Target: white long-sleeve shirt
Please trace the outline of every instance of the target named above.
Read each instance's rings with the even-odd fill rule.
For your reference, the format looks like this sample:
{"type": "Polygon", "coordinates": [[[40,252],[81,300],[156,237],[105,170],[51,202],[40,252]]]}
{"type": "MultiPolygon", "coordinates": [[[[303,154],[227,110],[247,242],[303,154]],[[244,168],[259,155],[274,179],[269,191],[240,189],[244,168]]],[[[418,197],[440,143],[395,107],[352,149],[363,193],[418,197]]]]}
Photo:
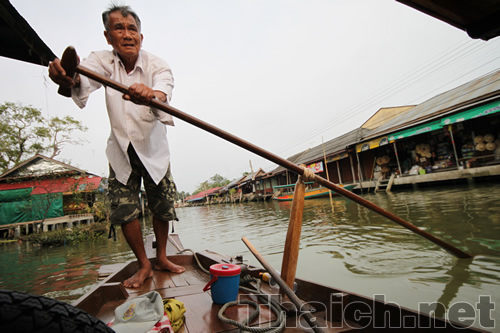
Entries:
{"type": "MultiPolygon", "coordinates": [[[[108,160],[116,175],[117,180],[125,185],[132,171],[127,152],[128,147],[131,143],[145,167],[156,184],[165,176],[170,162],[170,154],[168,142],[166,125],[174,126],[172,115],[148,106],[139,105],[122,99],[122,93],[106,86],[105,100],[111,127],[111,131],[107,144],[106,153],[108,160]]],[[[89,57],[81,62],[81,66],[91,69],[97,73],[128,86],[134,83],[142,83],[167,95],[167,104],[171,100],[174,83],[172,71],[165,61],[145,51],[141,50],[134,68],[128,75],[125,68],[117,54],[113,51],[106,51],[92,52],[89,57]]],[[[91,93],[101,87],[100,83],[81,75],[81,82],[79,88],[73,88],[72,97],[75,102],[80,108],[84,108],[91,93]]]]}

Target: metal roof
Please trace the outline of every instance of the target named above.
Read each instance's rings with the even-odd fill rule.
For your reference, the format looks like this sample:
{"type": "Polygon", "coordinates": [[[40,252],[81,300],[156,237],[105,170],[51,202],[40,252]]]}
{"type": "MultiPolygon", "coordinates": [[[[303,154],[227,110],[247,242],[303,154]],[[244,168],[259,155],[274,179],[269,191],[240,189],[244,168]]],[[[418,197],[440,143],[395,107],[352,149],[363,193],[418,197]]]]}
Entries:
{"type": "Polygon", "coordinates": [[[196,201],[201,200],[207,196],[212,196],[216,195],[221,188],[222,187],[217,187],[204,191],[200,192],[195,195],[188,196],[185,200],[188,202],[196,201]]]}
{"type": "Polygon", "coordinates": [[[13,178],[26,177],[24,178],[36,177],[40,177],[46,174],[52,175],[66,173],[74,173],[78,174],[96,176],[96,175],[48,157],[38,154],[8,170],[4,173],[0,175],[0,182],[6,182],[13,178]]]}
{"type": "Polygon", "coordinates": [[[445,22],[455,27],[465,31],[472,38],[478,38],[486,40],[496,37],[500,35],[500,0],[406,0],[396,0],[402,3],[445,22]]]}
{"type": "Polygon", "coordinates": [[[471,81],[434,97],[414,107],[397,117],[390,120],[376,128],[363,137],[361,141],[370,139],[393,132],[420,124],[450,114],[496,99],[500,97],[500,70],[494,72],[471,81]]]}
{"type": "Polygon", "coordinates": [[[8,0],[0,0],[0,34],[2,42],[0,44],[0,55],[6,57],[28,62],[39,65],[47,66],[49,62],[56,58],[54,54],[50,49],[40,38],[27,22],[16,10],[8,0]]]}
{"type": "Polygon", "coordinates": [[[66,177],[64,178],[34,179],[28,181],[8,183],[0,183],[0,191],[27,188],[33,188],[31,195],[51,193],[69,193],[98,190],[102,178],[97,176],[83,176],[80,178],[66,177]]]}
{"type": "MultiPolygon", "coordinates": [[[[347,133],[341,136],[328,141],[323,144],[309,149],[288,158],[289,161],[296,164],[309,164],[323,159],[325,155],[329,157],[345,152],[349,146],[358,143],[363,136],[368,134],[370,130],[363,128],[358,128],[347,133]]],[[[271,173],[277,174],[286,170],[280,166],[271,173]]]]}

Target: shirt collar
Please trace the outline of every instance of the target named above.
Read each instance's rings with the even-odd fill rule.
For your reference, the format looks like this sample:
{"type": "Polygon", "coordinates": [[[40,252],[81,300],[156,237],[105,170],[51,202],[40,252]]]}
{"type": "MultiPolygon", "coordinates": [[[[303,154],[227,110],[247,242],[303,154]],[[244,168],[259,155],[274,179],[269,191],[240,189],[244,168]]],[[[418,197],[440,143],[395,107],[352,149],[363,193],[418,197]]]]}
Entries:
{"type": "MultiPolygon", "coordinates": [[[[137,68],[140,68],[143,72],[144,70],[143,59],[142,52],[142,48],[139,52],[138,57],[134,66],[134,68],[130,73],[134,72],[137,68]]],[[[124,65],[120,58],[115,50],[113,50],[113,57],[112,62],[118,62],[124,69],[124,65]]]]}

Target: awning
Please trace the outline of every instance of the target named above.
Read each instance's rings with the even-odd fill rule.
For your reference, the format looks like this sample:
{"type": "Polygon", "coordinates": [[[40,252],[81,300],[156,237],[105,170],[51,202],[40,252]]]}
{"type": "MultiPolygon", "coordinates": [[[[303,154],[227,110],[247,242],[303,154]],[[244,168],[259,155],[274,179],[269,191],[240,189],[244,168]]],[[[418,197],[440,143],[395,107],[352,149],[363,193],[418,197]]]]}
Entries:
{"type": "Polygon", "coordinates": [[[432,122],[421,125],[395,133],[389,136],[389,141],[392,142],[401,139],[416,135],[424,134],[425,133],[440,129],[443,127],[441,120],[437,120],[432,122]]]}
{"type": "Polygon", "coordinates": [[[500,101],[497,101],[490,103],[465,111],[442,118],[441,121],[443,126],[452,124],[480,117],[485,116],[499,112],[500,112],[500,101]]]}
{"type": "Polygon", "coordinates": [[[187,200],[187,202],[191,202],[200,201],[205,199],[205,196],[201,196],[203,197],[194,198],[194,199],[187,200]]]}
{"type": "Polygon", "coordinates": [[[356,145],[356,151],[359,153],[363,151],[365,151],[385,145],[389,143],[388,138],[387,136],[384,136],[356,145]]]}
{"type": "Polygon", "coordinates": [[[327,162],[325,163],[328,163],[336,161],[349,157],[349,155],[346,151],[345,153],[343,153],[327,158],[327,162]]]}

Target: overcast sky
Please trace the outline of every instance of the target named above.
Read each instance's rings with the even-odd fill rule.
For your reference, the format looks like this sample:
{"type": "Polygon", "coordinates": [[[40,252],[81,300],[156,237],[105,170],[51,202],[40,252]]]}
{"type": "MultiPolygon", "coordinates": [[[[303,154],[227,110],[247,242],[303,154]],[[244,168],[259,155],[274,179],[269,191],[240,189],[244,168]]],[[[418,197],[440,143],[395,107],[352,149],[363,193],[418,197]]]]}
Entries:
{"type": "MultiPolygon", "coordinates": [[[[179,109],[285,158],[332,139],[360,126],[380,108],[418,104],[440,93],[500,68],[500,43],[498,38],[487,42],[470,39],[464,32],[392,0],[166,0],[158,1],[132,0],[121,3],[130,5],[141,17],[144,39],[143,48],[165,59],[172,68],[176,83],[171,104],[179,109]]],[[[81,121],[90,129],[79,137],[87,141],[81,146],[66,146],[58,159],[98,175],[108,176],[108,165],[104,152],[109,130],[103,91],[93,93],[85,110],[81,110],[70,100],[57,94],[57,86],[48,79],[46,68],[0,57],[0,68],[2,73],[0,103],[17,102],[41,109],[45,116],[72,116],[81,121]]],[[[272,171],[274,164],[178,119],[175,126],[168,128],[173,173],[179,191],[192,192],[202,182],[217,174],[232,180],[251,168],[272,171]]],[[[69,0],[46,0],[42,1],[10,0],[55,54],[60,56],[68,45],[73,45],[83,59],[93,50],[109,49],[104,37],[101,16],[109,2],[100,0],[75,1],[69,0]]]]}

